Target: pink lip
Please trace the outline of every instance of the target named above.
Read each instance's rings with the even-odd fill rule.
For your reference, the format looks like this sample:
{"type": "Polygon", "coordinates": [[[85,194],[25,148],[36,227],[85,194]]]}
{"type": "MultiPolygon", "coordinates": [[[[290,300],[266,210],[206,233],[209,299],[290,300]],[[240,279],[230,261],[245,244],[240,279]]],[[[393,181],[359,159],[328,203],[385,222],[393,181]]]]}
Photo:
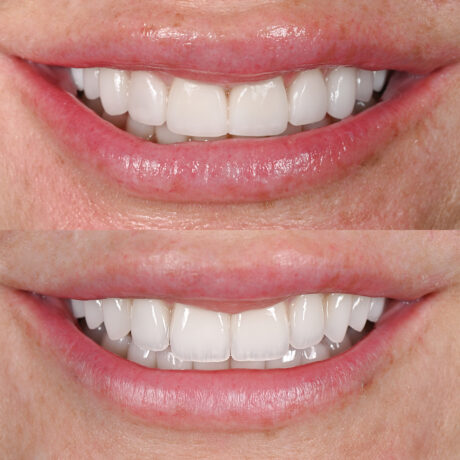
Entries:
{"type": "Polygon", "coordinates": [[[30,99],[37,112],[52,128],[67,153],[109,179],[123,186],[131,193],[147,198],[183,202],[237,202],[266,200],[292,196],[341,177],[373,155],[402,130],[406,130],[432,106],[443,87],[447,71],[437,72],[414,83],[402,93],[368,111],[337,124],[314,131],[276,138],[247,140],[237,139],[203,143],[194,142],[171,145],[158,145],[138,139],[110,125],[85,107],[71,95],[49,82],[24,62],[10,60],[9,65],[11,74],[23,76],[22,90],[30,99]]]}
{"type": "Polygon", "coordinates": [[[50,304],[28,294],[18,293],[19,301],[32,314],[34,330],[56,354],[60,363],[78,381],[102,399],[116,405],[148,423],[166,426],[171,428],[224,430],[253,429],[267,429],[281,426],[294,418],[303,417],[312,412],[333,404],[347,395],[361,390],[385,360],[392,343],[392,338],[398,330],[402,329],[431,303],[426,301],[407,305],[400,304],[388,312],[369,336],[346,353],[325,361],[295,368],[265,371],[233,370],[216,372],[184,371],[168,371],[144,368],[105,351],[79,332],[68,312],[55,302],[50,304]]]}

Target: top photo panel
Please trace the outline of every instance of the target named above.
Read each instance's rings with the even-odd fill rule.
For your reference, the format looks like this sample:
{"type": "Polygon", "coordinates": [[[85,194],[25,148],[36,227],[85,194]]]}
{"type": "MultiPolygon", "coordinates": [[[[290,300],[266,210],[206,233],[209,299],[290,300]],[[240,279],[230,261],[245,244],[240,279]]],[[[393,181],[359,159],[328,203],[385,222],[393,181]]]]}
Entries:
{"type": "Polygon", "coordinates": [[[460,1],[296,0],[66,0],[1,0],[0,9],[0,229],[284,229],[460,229],[460,1]]]}

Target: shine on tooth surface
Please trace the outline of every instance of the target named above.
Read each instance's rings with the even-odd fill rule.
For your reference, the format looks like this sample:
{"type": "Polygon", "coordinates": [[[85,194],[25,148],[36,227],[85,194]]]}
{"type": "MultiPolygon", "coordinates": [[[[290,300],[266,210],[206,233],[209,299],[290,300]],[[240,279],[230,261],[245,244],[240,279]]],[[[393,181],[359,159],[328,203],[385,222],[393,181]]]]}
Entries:
{"type": "Polygon", "coordinates": [[[369,102],[372,97],[373,93],[374,79],[373,72],[365,70],[358,69],[357,74],[357,83],[356,98],[358,101],[369,102]]]}
{"type": "Polygon", "coordinates": [[[140,138],[147,140],[151,140],[154,135],[155,131],[155,126],[146,125],[135,120],[129,115],[126,122],[126,131],[140,138]]]}
{"type": "Polygon", "coordinates": [[[126,358],[129,346],[131,342],[131,336],[127,335],[117,340],[111,340],[107,334],[104,334],[101,342],[101,346],[106,350],[111,352],[123,358],[126,358]]]}
{"type": "Polygon", "coordinates": [[[85,316],[85,312],[84,301],[72,299],[70,303],[73,315],[77,319],[86,317],[85,316]]]}
{"type": "Polygon", "coordinates": [[[301,360],[302,350],[298,350],[290,348],[286,354],[282,358],[274,360],[267,360],[265,364],[266,369],[284,368],[288,368],[295,367],[301,365],[301,360]]]}
{"type": "Polygon", "coordinates": [[[326,296],[325,335],[333,342],[342,342],[344,338],[350,321],[352,305],[352,296],[347,294],[330,294],[326,296]]]}
{"type": "Polygon", "coordinates": [[[231,89],[229,99],[229,133],[233,135],[242,136],[263,136],[278,135],[287,129],[289,107],[283,79],[277,76],[276,78],[256,83],[237,85],[231,89]]]}
{"type": "Polygon", "coordinates": [[[343,119],[351,115],[354,108],[356,97],[356,80],[357,72],[355,68],[342,66],[334,69],[327,75],[328,101],[328,113],[333,117],[337,119],[343,119]]]}
{"type": "Polygon", "coordinates": [[[367,321],[371,302],[371,298],[364,296],[354,296],[353,298],[352,311],[350,319],[350,327],[359,332],[362,331],[367,321]]]}
{"type": "Polygon", "coordinates": [[[290,338],[290,342],[293,347],[299,349],[303,349],[318,344],[322,340],[324,333],[324,321],[325,317],[323,305],[323,294],[309,294],[296,296],[289,301],[290,338]]]}
{"type": "Polygon", "coordinates": [[[309,347],[301,351],[301,364],[306,364],[325,360],[330,358],[330,350],[328,346],[323,343],[320,343],[314,346],[309,347]]]}
{"type": "Polygon", "coordinates": [[[129,345],[127,353],[127,360],[131,361],[146,367],[153,368],[156,366],[156,353],[153,351],[144,349],[131,342],[129,345]]]}
{"type": "Polygon", "coordinates": [[[184,361],[179,359],[172,353],[170,348],[166,348],[168,349],[162,351],[156,352],[157,364],[158,369],[183,370],[188,370],[192,369],[193,365],[192,361],[184,361]]]}
{"type": "Polygon", "coordinates": [[[85,314],[86,323],[90,329],[94,329],[101,325],[104,319],[103,315],[102,306],[102,300],[88,300],[84,302],[85,314]]]}
{"type": "Polygon", "coordinates": [[[105,327],[108,335],[111,340],[116,340],[120,339],[129,333],[131,329],[131,299],[109,298],[107,299],[103,299],[102,306],[105,327]]]}
{"type": "Polygon", "coordinates": [[[159,126],[166,122],[166,113],[168,90],[162,79],[153,72],[141,71],[134,71],[131,75],[129,90],[128,105],[128,111],[133,120],[146,125],[159,126]]]}
{"type": "Polygon", "coordinates": [[[86,323],[85,322],[82,326],[82,330],[85,335],[86,335],[97,344],[101,344],[103,338],[106,333],[106,332],[105,328],[103,324],[94,329],[90,329],[86,323]]]}
{"type": "Polygon", "coordinates": [[[373,72],[374,80],[373,87],[374,91],[378,92],[382,91],[383,88],[386,82],[388,71],[386,70],[383,70],[379,71],[375,71],[373,72]]]}
{"type": "Polygon", "coordinates": [[[344,339],[339,343],[330,341],[327,337],[324,340],[324,344],[328,347],[329,347],[331,357],[344,353],[346,351],[351,348],[352,344],[352,343],[348,335],[345,335],[344,339]]]}
{"type": "Polygon", "coordinates": [[[190,136],[215,137],[221,136],[227,134],[227,98],[224,90],[221,86],[196,82],[179,78],[175,78],[170,89],[167,106],[167,113],[166,117],[168,129],[175,133],[190,136]]]}
{"type": "Polygon", "coordinates": [[[129,74],[127,71],[104,68],[100,70],[99,81],[99,87],[101,102],[105,112],[112,116],[121,115],[127,112],[128,106],[129,74]]]}
{"type": "Polygon", "coordinates": [[[169,345],[169,332],[171,315],[169,305],[164,301],[157,299],[134,299],[131,314],[131,333],[133,342],[140,347],[156,351],[160,351],[166,349],[169,345]]]}
{"type": "Polygon", "coordinates": [[[320,121],[326,116],[328,101],[328,94],[326,84],[322,72],[317,69],[303,71],[297,76],[288,88],[289,114],[289,122],[293,125],[303,125],[315,123],[320,121]]]}
{"type": "Polygon", "coordinates": [[[371,299],[368,319],[372,322],[377,322],[380,318],[383,312],[385,305],[385,298],[381,297],[372,298],[371,299]]]}
{"type": "Polygon", "coordinates": [[[226,361],[230,355],[230,315],[226,313],[222,313],[182,304],[176,303],[173,310],[171,322],[170,343],[172,352],[181,359],[186,361],[209,362],[226,361]]]}
{"type": "Polygon", "coordinates": [[[253,360],[257,361],[277,359],[282,357],[289,350],[289,327],[285,302],[281,302],[271,307],[260,309],[247,311],[232,315],[231,322],[231,353],[234,360],[243,361],[253,360]]]}
{"type": "Polygon", "coordinates": [[[84,73],[82,68],[71,68],[71,73],[72,79],[75,84],[76,88],[80,91],[83,91],[84,87],[84,73]]]}
{"type": "Polygon", "coordinates": [[[85,96],[90,100],[98,99],[100,97],[99,84],[99,80],[100,68],[85,68],[83,72],[84,90],[85,96]]]}

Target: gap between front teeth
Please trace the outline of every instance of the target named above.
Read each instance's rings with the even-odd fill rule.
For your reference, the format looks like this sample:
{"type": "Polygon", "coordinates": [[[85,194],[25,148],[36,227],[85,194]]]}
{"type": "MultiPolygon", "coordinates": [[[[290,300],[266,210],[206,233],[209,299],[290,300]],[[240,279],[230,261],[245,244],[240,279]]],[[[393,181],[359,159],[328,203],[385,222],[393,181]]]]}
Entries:
{"type": "Polygon", "coordinates": [[[84,329],[89,336],[108,350],[144,366],[166,369],[196,369],[211,370],[231,368],[253,368],[257,369],[295,366],[324,359],[348,349],[364,329],[367,321],[376,322],[382,314],[385,306],[385,299],[345,294],[308,294],[294,297],[266,308],[250,310],[234,314],[218,312],[179,303],[172,304],[159,299],[133,299],[71,300],[71,308],[75,318],[85,318],[84,329]]]}
{"type": "Polygon", "coordinates": [[[70,69],[77,90],[84,92],[86,104],[109,122],[139,137],[165,144],[195,140],[215,140],[227,137],[256,137],[292,134],[329,124],[335,119],[340,120],[375,103],[374,94],[383,90],[387,79],[387,71],[368,71],[350,67],[341,66],[330,69],[313,69],[297,73],[287,87],[282,76],[259,82],[238,84],[230,88],[218,85],[177,78],[173,78],[169,88],[158,72],[120,70],[105,68],[70,69]]]}

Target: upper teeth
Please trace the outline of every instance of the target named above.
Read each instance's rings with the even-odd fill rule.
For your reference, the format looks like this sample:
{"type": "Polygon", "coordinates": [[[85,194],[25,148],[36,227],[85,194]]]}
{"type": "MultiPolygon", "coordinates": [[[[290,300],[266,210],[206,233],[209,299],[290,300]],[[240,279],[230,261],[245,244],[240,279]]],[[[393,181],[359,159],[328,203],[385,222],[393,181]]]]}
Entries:
{"type": "Polygon", "coordinates": [[[314,69],[297,73],[287,88],[282,77],[251,83],[237,84],[230,88],[221,85],[205,83],[174,77],[169,89],[159,73],[143,71],[128,71],[105,68],[70,69],[76,86],[90,100],[100,99],[104,110],[109,117],[129,113],[127,129],[140,137],[151,138],[155,126],[172,133],[174,142],[184,140],[173,136],[216,138],[229,134],[240,136],[266,136],[283,134],[291,126],[306,126],[322,121],[327,114],[337,119],[342,119],[352,114],[356,101],[369,102],[374,91],[381,91],[386,81],[387,71],[370,71],[342,66],[327,70],[314,69]]]}
{"type": "Polygon", "coordinates": [[[178,303],[171,305],[164,301],[155,299],[110,299],[82,301],[72,300],[71,304],[75,318],[86,317],[87,326],[92,330],[104,323],[109,339],[113,341],[124,339],[130,331],[133,344],[143,350],[162,351],[170,347],[174,356],[180,360],[204,363],[225,361],[231,358],[238,361],[261,361],[281,359],[291,349],[307,349],[320,343],[324,337],[337,344],[344,340],[348,326],[361,332],[367,320],[377,322],[383,311],[386,299],[342,294],[310,294],[300,295],[266,308],[250,310],[234,314],[222,313],[178,303]]]}

